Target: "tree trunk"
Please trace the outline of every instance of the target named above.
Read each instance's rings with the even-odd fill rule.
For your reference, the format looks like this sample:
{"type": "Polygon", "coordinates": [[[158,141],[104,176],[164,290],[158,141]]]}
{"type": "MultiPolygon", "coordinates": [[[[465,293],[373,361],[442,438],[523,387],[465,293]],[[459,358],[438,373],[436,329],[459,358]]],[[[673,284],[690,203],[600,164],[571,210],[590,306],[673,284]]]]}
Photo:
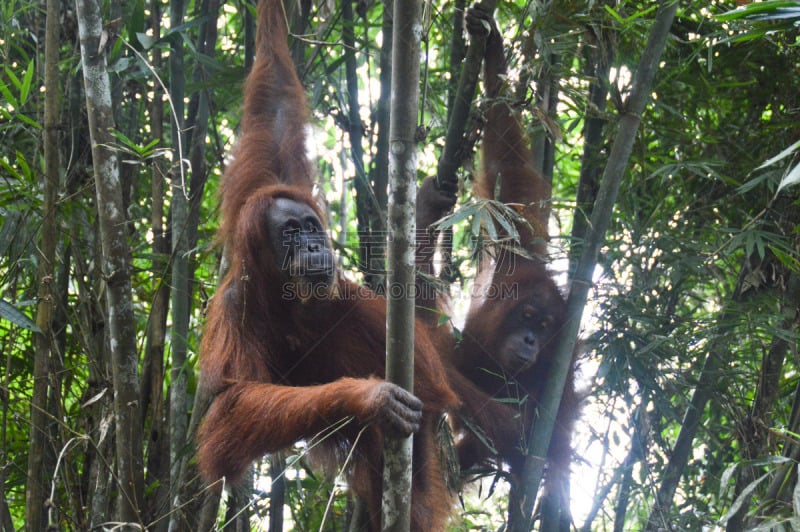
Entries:
{"type": "Polygon", "coordinates": [[[119,176],[119,163],[116,153],[109,147],[113,145],[113,113],[104,44],[106,39],[99,7],[95,0],[76,0],[87,111],[92,147],[92,156],[97,198],[97,205],[102,251],[102,269],[106,284],[106,299],[114,392],[114,411],[116,427],[116,466],[118,497],[117,520],[124,523],[141,523],[139,506],[143,500],[143,479],[142,446],[139,404],[138,363],[130,271],[131,258],[126,235],[126,222],[119,176]]]}
{"type": "MultiPolygon", "coordinates": [[[[186,386],[187,373],[186,360],[188,337],[183,347],[179,388],[171,388],[171,425],[182,440],[170,442],[177,453],[171,467],[171,478],[175,479],[172,497],[173,512],[169,529],[198,528],[198,519],[204,519],[203,505],[210,497],[211,505],[218,506],[217,493],[201,496],[203,485],[197,479],[197,469],[187,458],[186,449],[193,444],[199,423],[189,420],[190,400],[186,386]],[[180,421],[174,419],[180,415],[180,421]],[[176,393],[183,397],[178,399],[176,393]]],[[[191,287],[194,277],[193,251],[197,244],[200,205],[209,173],[206,157],[206,139],[211,111],[208,91],[204,89],[195,93],[190,101],[185,130],[189,132],[185,145],[189,152],[191,175],[189,190],[182,189],[182,201],[189,195],[184,226],[185,237],[180,251],[173,246],[175,261],[180,253],[185,257],[184,304],[182,328],[188,336],[191,304],[191,287]]],[[[213,58],[217,39],[217,20],[219,13],[219,0],[205,0],[198,8],[198,17],[207,21],[200,25],[195,48],[198,53],[213,58]]],[[[193,81],[196,86],[203,87],[208,81],[208,73],[201,60],[195,65],[193,81]]],[[[237,515],[238,520],[250,519],[246,503],[237,515]]],[[[242,497],[230,497],[229,504],[241,501],[242,497]]],[[[173,375],[179,370],[173,357],[173,375]]],[[[173,309],[176,299],[180,295],[173,293],[173,309]]],[[[173,231],[179,231],[178,226],[174,222],[173,231]]]]}
{"type": "MultiPolygon", "coordinates": [[[[151,267],[153,276],[153,295],[147,325],[147,335],[141,382],[142,409],[149,423],[142,422],[148,441],[146,485],[158,485],[156,493],[148,499],[147,514],[148,521],[154,521],[169,511],[168,491],[169,487],[168,437],[164,407],[163,385],[165,376],[164,362],[167,318],[169,307],[170,280],[168,266],[170,247],[168,235],[163,222],[165,211],[164,201],[166,168],[164,158],[156,158],[152,161],[151,184],[151,218],[153,238],[151,267]]],[[[155,82],[150,109],[152,137],[165,145],[163,128],[164,110],[162,86],[155,82]]],[[[161,35],[161,6],[158,0],[151,1],[151,25],[154,38],[158,39],[161,35]]],[[[157,73],[162,67],[162,56],[160,47],[153,47],[151,61],[152,67],[157,73]]],[[[161,519],[151,527],[156,532],[167,530],[168,521],[161,519]]]]}
{"type": "MultiPolygon", "coordinates": [[[[185,110],[184,101],[184,61],[182,35],[176,34],[171,37],[169,64],[171,102],[173,106],[172,135],[173,158],[174,164],[171,174],[171,233],[172,237],[171,306],[172,323],[171,344],[172,356],[170,374],[169,405],[169,448],[170,478],[178,479],[187,431],[187,391],[186,358],[188,349],[189,299],[189,249],[187,232],[189,212],[189,187],[184,158],[188,157],[184,127],[185,110]]],[[[183,24],[184,10],[184,1],[178,0],[170,3],[170,22],[172,29],[183,24]]],[[[173,479],[170,484],[169,500],[172,508],[180,507],[181,502],[178,496],[180,487],[173,479]]],[[[169,530],[178,530],[179,512],[170,513],[169,530]]]]}
{"type": "MultiPolygon", "coordinates": [[[[100,527],[111,516],[114,457],[113,416],[113,390],[107,325],[108,319],[104,296],[104,282],[98,272],[102,259],[101,245],[95,220],[88,220],[76,205],[93,204],[89,189],[92,179],[89,171],[91,154],[82,147],[76,150],[76,146],[69,139],[64,144],[74,162],[74,167],[80,169],[65,182],[66,196],[72,198],[69,213],[69,241],[74,243],[88,241],[92,245],[87,249],[78,245],[71,245],[69,251],[74,269],[72,279],[77,289],[77,306],[73,307],[78,314],[79,329],[87,360],[88,380],[84,395],[89,404],[84,404],[81,413],[87,424],[85,431],[93,441],[84,456],[82,485],[86,495],[87,521],[90,529],[100,527]]],[[[76,144],[89,144],[89,129],[85,117],[85,103],[82,74],[79,72],[69,78],[66,122],[71,126],[64,137],[81,140],[76,144]]]]}
{"type": "MultiPolygon", "coordinates": [[[[417,159],[415,138],[419,88],[420,12],[421,6],[419,0],[395,0],[393,38],[392,108],[390,130],[390,158],[389,163],[390,189],[388,225],[387,334],[386,376],[389,381],[399,385],[413,393],[414,361],[415,212],[417,159]]],[[[382,530],[386,531],[401,532],[410,530],[410,507],[412,480],[412,452],[413,436],[406,438],[385,438],[384,455],[382,530]]]]}
{"type": "Polygon", "coordinates": [[[39,330],[34,333],[35,347],[33,374],[33,392],[31,400],[31,420],[26,491],[26,524],[32,530],[43,530],[47,522],[45,501],[48,497],[47,480],[53,473],[54,460],[48,446],[51,418],[48,408],[52,370],[50,362],[54,355],[53,349],[55,340],[52,326],[55,304],[58,299],[55,280],[57,197],[59,182],[58,128],[59,124],[59,73],[58,69],[60,26],[59,21],[59,1],[47,0],[45,51],[45,114],[44,143],[45,173],[44,178],[39,267],[39,288],[37,314],[37,325],[39,330]]]}

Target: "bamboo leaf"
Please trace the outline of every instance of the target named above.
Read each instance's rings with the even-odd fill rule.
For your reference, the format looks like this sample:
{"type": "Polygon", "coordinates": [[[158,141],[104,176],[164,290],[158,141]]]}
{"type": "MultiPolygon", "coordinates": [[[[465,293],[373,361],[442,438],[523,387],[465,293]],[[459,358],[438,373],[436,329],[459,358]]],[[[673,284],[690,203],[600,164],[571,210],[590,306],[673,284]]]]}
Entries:
{"type": "Polygon", "coordinates": [[[6,66],[5,69],[6,74],[11,81],[14,85],[17,90],[21,89],[22,83],[19,78],[9,66],[6,66]]]}
{"type": "Polygon", "coordinates": [[[85,408],[98,401],[105,395],[108,390],[108,388],[106,387],[92,397],[81,405],[82,408],[85,408]]]}
{"type": "Polygon", "coordinates": [[[23,180],[23,177],[16,168],[13,167],[4,157],[0,157],[0,166],[6,170],[15,179],[21,181],[23,180]]]}
{"type": "Polygon", "coordinates": [[[610,15],[619,23],[621,24],[625,23],[623,19],[616,10],[614,10],[611,6],[605,5],[604,7],[606,11],[610,15]]]}
{"type": "Polygon", "coordinates": [[[17,99],[11,92],[8,87],[5,83],[0,82],[0,92],[9,104],[15,108],[19,108],[19,104],[17,99]]]}
{"type": "Polygon", "coordinates": [[[724,524],[737,513],[739,509],[745,502],[749,501],[752,494],[756,487],[765,479],[769,477],[770,473],[765,473],[746,486],[730,507],[725,515],[720,520],[720,524],[724,524]]]}
{"type": "Polygon", "coordinates": [[[796,184],[800,181],[800,162],[783,178],[778,188],[778,191],[788,186],[796,184]]]}
{"type": "Polygon", "coordinates": [[[486,229],[487,234],[490,240],[497,241],[498,235],[494,217],[489,216],[485,211],[481,213],[484,221],[482,223],[486,229]]]}
{"type": "Polygon", "coordinates": [[[31,169],[24,155],[21,151],[17,150],[16,155],[16,160],[19,167],[23,176],[28,179],[32,179],[32,174],[31,169]]]}
{"type": "Polygon", "coordinates": [[[23,77],[22,82],[20,89],[20,105],[24,105],[27,101],[30,94],[30,91],[35,71],[35,66],[33,60],[31,60],[25,73],[23,77]]]}
{"type": "Polygon", "coordinates": [[[516,226],[513,221],[521,222],[525,221],[519,216],[520,220],[516,220],[516,212],[503,205],[503,211],[497,211],[497,216],[495,217],[509,237],[516,242],[520,241],[519,233],[516,226]]]}
{"type": "Polygon", "coordinates": [[[791,10],[800,7],[796,1],[772,0],[762,2],[752,3],[716,16],[719,21],[728,21],[768,14],[786,8],[791,10]]]}
{"type": "Polygon", "coordinates": [[[23,122],[37,129],[43,129],[40,123],[25,115],[21,113],[15,113],[14,118],[23,122]]]}
{"type": "Polygon", "coordinates": [[[453,226],[467,219],[475,214],[477,207],[477,203],[469,203],[464,205],[463,205],[451,214],[443,218],[434,224],[434,227],[439,230],[443,230],[453,226]]]}
{"type": "Polygon", "coordinates": [[[471,228],[471,233],[475,236],[480,236],[481,232],[482,212],[484,211],[477,211],[474,216],[472,221],[471,228]]]}
{"type": "Polygon", "coordinates": [[[21,328],[34,332],[41,332],[41,329],[25,314],[10,303],[3,299],[0,299],[0,318],[4,319],[21,328]]]}
{"type": "Polygon", "coordinates": [[[764,240],[760,238],[757,238],[755,243],[758,252],[758,256],[763,259],[765,256],[765,247],[764,240]]]}
{"type": "Polygon", "coordinates": [[[781,151],[780,153],[764,162],[755,169],[758,170],[771,165],[791,155],[800,148],[800,140],[799,140],[790,146],[781,151]]]}
{"type": "Polygon", "coordinates": [[[612,8],[606,4],[605,9],[615,20],[621,24],[628,23],[632,21],[646,16],[653,11],[657,9],[655,5],[643,10],[635,12],[629,16],[624,18],[616,11],[612,8]]]}

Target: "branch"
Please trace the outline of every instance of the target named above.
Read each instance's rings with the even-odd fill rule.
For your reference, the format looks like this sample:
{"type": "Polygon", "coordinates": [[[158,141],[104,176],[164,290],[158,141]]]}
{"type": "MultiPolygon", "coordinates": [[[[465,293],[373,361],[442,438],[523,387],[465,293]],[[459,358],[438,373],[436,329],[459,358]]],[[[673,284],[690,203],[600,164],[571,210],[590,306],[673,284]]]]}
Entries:
{"type": "MultiPolygon", "coordinates": [[[[451,190],[457,190],[457,182],[456,171],[460,166],[463,159],[463,145],[464,135],[476,89],[486,45],[486,36],[471,36],[470,43],[461,73],[459,84],[450,111],[448,124],[443,153],[439,161],[436,180],[438,188],[445,188],[451,190]]],[[[484,0],[478,4],[490,14],[494,11],[496,0],[484,0]]]]}

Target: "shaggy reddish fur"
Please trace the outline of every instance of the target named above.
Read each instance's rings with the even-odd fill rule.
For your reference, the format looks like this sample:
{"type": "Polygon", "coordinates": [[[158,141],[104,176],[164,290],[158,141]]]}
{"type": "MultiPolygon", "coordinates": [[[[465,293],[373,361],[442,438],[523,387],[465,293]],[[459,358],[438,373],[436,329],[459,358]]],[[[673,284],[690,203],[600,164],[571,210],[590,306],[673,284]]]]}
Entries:
{"type": "MultiPolygon", "coordinates": [[[[474,187],[476,196],[513,205],[527,222],[516,224],[524,254],[498,247],[480,263],[470,306],[460,339],[456,340],[449,325],[438,326],[436,314],[423,308],[418,311],[445,355],[452,386],[463,403],[458,415],[454,416],[461,469],[493,463],[494,467],[509,466],[512,484],[518,482],[525,458],[528,431],[537,412],[540,397],[549,373],[558,334],[564,322],[565,301],[546,268],[548,218],[550,213],[551,186],[536,169],[517,115],[506,96],[506,62],[500,33],[494,26],[487,37],[484,65],[486,98],[489,102],[483,136],[481,173],[474,187]],[[550,337],[543,339],[534,364],[523,369],[508,368],[504,361],[503,347],[508,339],[519,333],[524,313],[549,322],[550,337]]],[[[564,498],[568,480],[571,455],[571,433],[579,402],[574,386],[573,366],[564,392],[548,456],[547,492],[563,497],[558,504],[569,504],[564,498]]],[[[417,224],[423,229],[448,212],[447,192],[437,190],[430,178],[419,190],[417,224]]],[[[490,16],[475,9],[467,14],[467,26],[470,31],[486,31],[482,21],[492,21],[490,16]]],[[[418,266],[423,273],[432,274],[433,253],[417,251],[418,266]]],[[[442,309],[441,300],[418,300],[420,307],[442,309]]],[[[424,244],[430,247],[437,234],[429,228],[424,244]]]]}
{"type": "MultiPolygon", "coordinates": [[[[288,447],[299,440],[317,439],[313,453],[321,464],[336,467],[355,444],[352,462],[347,470],[349,487],[367,502],[371,530],[379,530],[381,505],[383,416],[392,414],[384,377],[386,301],[364,288],[341,279],[326,293],[303,298],[287,292],[286,276],[272,250],[267,220],[276,198],[286,198],[311,206],[323,223],[327,216],[312,196],[312,172],[305,153],[306,104],[303,90],[289,55],[283,9],[280,0],[264,0],[259,7],[257,60],[246,82],[241,136],[221,185],[223,222],[219,237],[225,245],[230,267],[210,306],[201,348],[202,385],[216,395],[199,432],[198,460],[202,474],[210,483],[224,477],[231,483],[243,476],[253,460],[288,447]]],[[[443,530],[454,503],[445,483],[436,434],[442,413],[460,404],[449,386],[441,360],[424,331],[418,330],[415,342],[415,395],[423,402],[421,423],[414,439],[412,526],[413,530],[443,530]]]]}

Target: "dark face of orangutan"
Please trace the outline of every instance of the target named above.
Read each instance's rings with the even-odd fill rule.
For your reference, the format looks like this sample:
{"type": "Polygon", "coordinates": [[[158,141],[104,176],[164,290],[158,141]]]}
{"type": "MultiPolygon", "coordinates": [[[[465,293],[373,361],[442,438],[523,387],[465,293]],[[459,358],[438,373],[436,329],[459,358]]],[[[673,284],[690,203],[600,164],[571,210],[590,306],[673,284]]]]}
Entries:
{"type": "Polygon", "coordinates": [[[497,336],[500,340],[497,345],[495,355],[500,366],[508,372],[517,373],[532,368],[544,353],[550,352],[553,348],[552,344],[555,339],[560,312],[560,302],[554,302],[551,309],[547,301],[534,301],[522,302],[509,312],[503,325],[503,333],[497,336]]]}
{"type": "Polygon", "coordinates": [[[285,275],[287,280],[298,283],[308,284],[314,287],[332,284],[334,277],[334,257],[323,227],[316,213],[308,204],[287,198],[277,198],[272,208],[266,212],[266,221],[273,253],[279,268],[285,275]]]}

